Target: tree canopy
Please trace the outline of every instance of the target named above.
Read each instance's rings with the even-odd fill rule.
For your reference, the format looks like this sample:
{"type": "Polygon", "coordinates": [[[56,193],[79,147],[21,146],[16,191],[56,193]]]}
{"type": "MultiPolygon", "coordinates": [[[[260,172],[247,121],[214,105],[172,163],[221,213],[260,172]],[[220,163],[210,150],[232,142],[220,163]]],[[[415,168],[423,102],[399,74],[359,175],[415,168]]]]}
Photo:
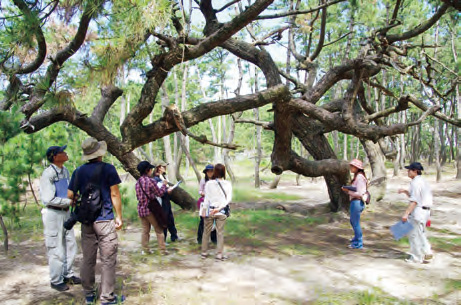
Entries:
{"type": "MultiPolygon", "coordinates": [[[[108,149],[132,175],[137,176],[136,165],[140,159],[132,152],[137,148],[177,132],[198,142],[234,150],[232,130],[220,141],[199,124],[216,117],[231,115],[231,124],[254,124],[272,132],[271,171],[277,175],[289,170],[308,177],[324,176],[328,186],[332,210],[337,210],[349,200],[339,190],[348,178],[347,162],[338,159],[339,149],[332,139],[340,134],[360,139],[373,166],[378,157],[390,156],[397,146],[397,135],[406,133],[411,126],[418,126],[430,115],[457,128],[461,126],[459,115],[459,75],[460,61],[457,57],[460,7],[457,1],[441,0],[409,1],[284,0],[228,1],[196,0],[192,2],[130,0],[106,1],[13,0],[2,2],[0,60],[4,84],[0,109],[6,111],[19,108],[23,117],[19,127],[27,133],[35,133],[58,122],[65,122],[108,144],[108,149]],[[294,145],[299,142],[314,160],[308,160],[294,145]],[[265,109],[263,117],[249,115],[247,110],[265,109]],[[180,97],[179,82],[184,88],[180,97]],[[185,67],[194,67],[193,73],[185,67]]],[[[380,179],[378,171],[372,174],[380,179]]]]}

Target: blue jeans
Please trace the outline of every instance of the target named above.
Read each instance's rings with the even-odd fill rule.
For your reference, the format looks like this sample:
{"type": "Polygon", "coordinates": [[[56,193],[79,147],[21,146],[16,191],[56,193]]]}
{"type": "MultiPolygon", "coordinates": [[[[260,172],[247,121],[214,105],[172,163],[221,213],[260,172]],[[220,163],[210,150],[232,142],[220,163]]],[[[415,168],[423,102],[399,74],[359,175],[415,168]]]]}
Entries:
{"type": "Polygon", "coordinates": [[[360,215],[364,208],[364,202],[358,199],[355,199],[351,201],[350,206],[350,222],[352,227],[354,231],[354,237],[351,242],[351,246],[354,248],[362,248],[363,246],[362,235],[362,230],[360,224],[360,215]]]}

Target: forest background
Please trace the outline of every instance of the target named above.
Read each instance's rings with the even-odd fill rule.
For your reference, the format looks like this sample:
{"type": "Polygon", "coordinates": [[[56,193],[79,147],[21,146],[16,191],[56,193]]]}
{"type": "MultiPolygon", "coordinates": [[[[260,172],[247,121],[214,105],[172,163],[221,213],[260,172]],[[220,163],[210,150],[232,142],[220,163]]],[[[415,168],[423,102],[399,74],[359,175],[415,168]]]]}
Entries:
{"type": "Polygon", "coordinates": [[[88,135],[107,142],[109,151],[104,160],[115,165],[122,178],[125,230],[121,231],[117,293],[128,295],[132,304],[196,304],[225,295],[230,304],[286,304],[312,302],[344,304],[457,303],[461,284],[459,207],[461,101],[459,93],[460,2],[455,0],[231,0],[227,1],[107,0],[1,0],[0,7],[0,219],[4,251],[12,244],[12,249],[0,258],[1,300],[13,304],[75,303],[83,298],[76,289],[60,296],[42,288],[47,275],[37,180],[48,164],[44,155],[49,145],[68,145],[70,172],[81,164],[81,143],[88,135]],[[140,160],[160,161],[167,161],[169,181],[185,180],[185,184],[172,194],[176,219],[183,242],[169,247],[173,254],[167,257],[141,257],[133,178],[140,177],[135,167],[140,160]],[[399,218],[407,203],[395,191],[408,183],[403,166],[414,161],[422,162],[437,199],[429,237],[437,257],[433,265],[409,267],[402,262],[409,244],[404,240],[397,243],[390,238],[388,226],[399,218]],[[197,185],[205,164],[223,162],[234,185],[233,215],[226,225],[226,248],[232,260],[222,264],[200,261],[195,241],[197,185]],[[354,254],[345,249],[350,233],[347,197],[339,188],[350,181],[348,160],[354,158],[365,160],[373,202],[362,218],[367,250],[354,254]],[[221,286],[223,273],[228,282],[221,286]],[[31,284],[30,277],[41,279],[31,284]]]}

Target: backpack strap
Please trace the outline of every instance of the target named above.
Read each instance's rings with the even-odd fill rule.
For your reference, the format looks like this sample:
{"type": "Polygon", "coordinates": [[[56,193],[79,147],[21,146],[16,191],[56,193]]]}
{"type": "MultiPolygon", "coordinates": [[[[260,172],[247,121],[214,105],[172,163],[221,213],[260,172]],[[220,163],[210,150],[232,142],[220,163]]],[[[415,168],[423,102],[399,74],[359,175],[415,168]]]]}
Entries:
{"type": "MultiPolygon", "coordinates": [[[[91,183],[97,186],[97,188],[100,188],[101,183],[100,182],[100,177],[102,173],[103,168],[105,165],[104,161],[100,163],[102,164],[98,164],[93,172],[91,177],[89,181],[89,183],[91,183]]],[[[79,187],[78,180],[79,182],[78,176],[79,178],[79,172],[81,171],[81,167],[80,167],[76,170],[75,177],[75,181],[74,188],[76,188],[76,194],[79,193],[79,187]]]]}

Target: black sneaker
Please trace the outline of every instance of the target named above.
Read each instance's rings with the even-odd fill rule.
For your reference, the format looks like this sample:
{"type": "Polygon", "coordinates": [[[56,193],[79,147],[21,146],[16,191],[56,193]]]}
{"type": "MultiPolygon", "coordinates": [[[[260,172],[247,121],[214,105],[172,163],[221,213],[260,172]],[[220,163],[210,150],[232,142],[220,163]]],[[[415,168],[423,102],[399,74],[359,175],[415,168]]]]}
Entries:
{"type": "Polygon", "coordinates": [[[89,294],[91,295],[86,295],[85,297],[86,305],[94,305],[96,302],[96,295],[94,294],[89,294]]]}
{"type": "Polygon", "coordinates": [[[68,283],[72,285],[77,285],[82,283],[80,278],[75,276],[73,276],[68,278],[64,277],[64,283],[68,283]]]}
{"type": "Polygon", "coordinates": [[[61,292],[69,290],[69,287],[64,283],[59,284],[55,284],[51,283],[51,288],[52,288],[56,290],[61,292]]]}

